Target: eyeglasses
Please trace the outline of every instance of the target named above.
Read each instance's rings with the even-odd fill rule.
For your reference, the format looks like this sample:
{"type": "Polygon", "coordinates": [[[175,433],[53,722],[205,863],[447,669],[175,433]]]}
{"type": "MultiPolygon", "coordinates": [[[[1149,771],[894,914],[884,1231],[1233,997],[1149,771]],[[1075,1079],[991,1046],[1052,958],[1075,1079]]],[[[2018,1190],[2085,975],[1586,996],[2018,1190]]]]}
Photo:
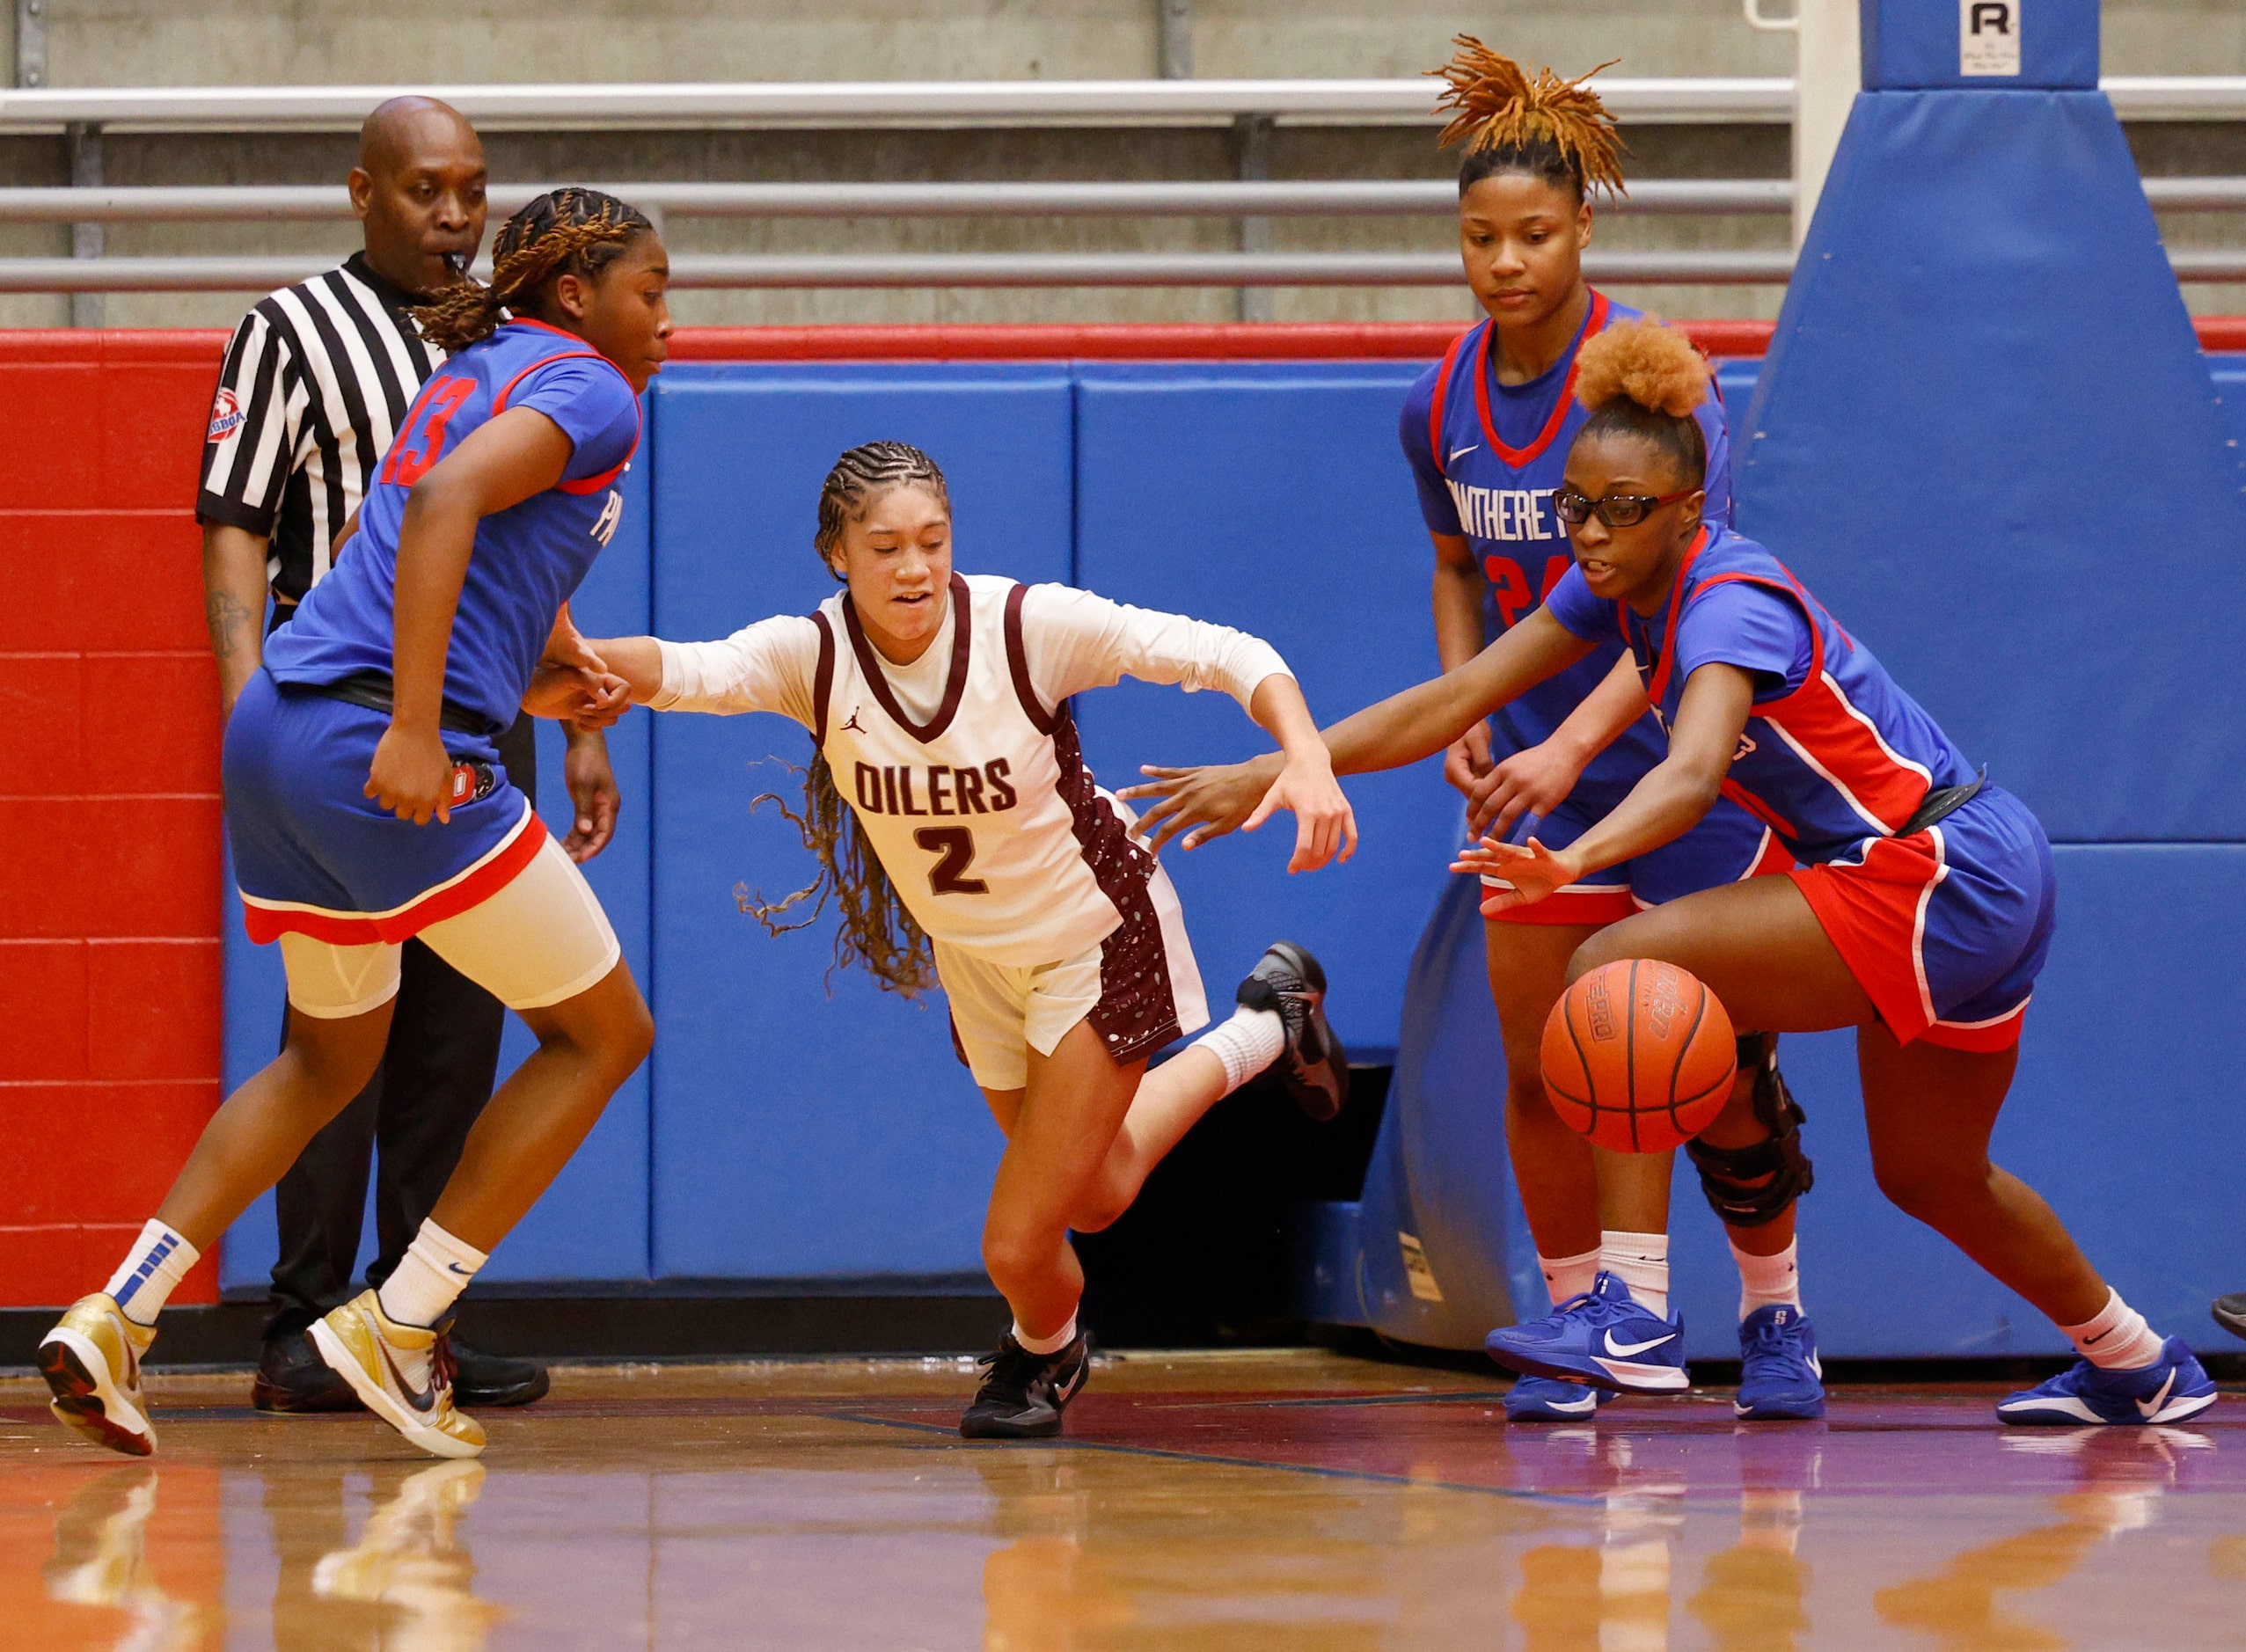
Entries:
{"type": "Polygon", "coordinates": [[[1570,526],[1581,525],[1595,515],[1609,528],[1631,527],[1642,522],[1652,511],[1689,497],[1695,488],[1658,496],[1632,495],[1611,495],[1594,501],[1574,488],[1563,488],[1554,496],[1554,510],[1560,519],[1570,526]]]}

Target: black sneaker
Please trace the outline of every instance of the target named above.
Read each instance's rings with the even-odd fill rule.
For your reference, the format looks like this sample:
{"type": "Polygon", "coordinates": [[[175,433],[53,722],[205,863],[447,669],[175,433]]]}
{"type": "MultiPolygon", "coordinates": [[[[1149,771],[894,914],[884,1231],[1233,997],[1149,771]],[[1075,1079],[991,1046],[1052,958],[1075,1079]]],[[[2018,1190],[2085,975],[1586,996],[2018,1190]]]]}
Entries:
{"type": "Polygon", "coordinates": [[[1081,1388],[1088,1374],[1091,1349],[1089,1333],[1081,1330],[1067,1345],[1051,1355],[1033,1354],[1023,1349],[1008,1331],[996,1352],[978,1362],[989,1369],[976,1398],[962,1416],[959,1433],[969,1439],[1028,1439],[1057,1436],[1062,1431],[1062,1411],[1081,1388]]]}
{"type": "Polygon", "coordinates": [[[328,1365],[313,1347],[308,1331],[275,1335],[264,1342],[252,1391],[252,1406],[262,1412],[295,1414],[344,1412],[364,1409],[361,1401],[342,1376],[328,1365]]]}
{"type": "Polygon", "coordinates": [[[1281,940],[1271,945],[1236,994],[1237,1003],[1247,1008],[1277,1011],[1285,1026],[1285,1049],[1277,1068],[1291,1098],[1313,1120],[1328,1121],[1338,1115],[1348,1096],[1349,1078],[1346,1052],[1321,1012],[1328,984],[1320,963],[1304,947],[1281,940]]]}
{"type": "Polygon", "coordinates": [[[452,1393],[455,1405],[464,1408],[492,1408],[528,1405],[546,1395],[551,1379],[546,1367],[530,1361],[494,1355],[472,1349],[455,1335],[449,1337],[454,1374],[452,1393]]]}
{"type": "Polygon", "coordinates": [[[2212,1305],[2212,1313],[2217,1323],[2235,1335],[2246,1339],[2246,1293],[2234,1293],[2217,1299],[2212,1305]]]}

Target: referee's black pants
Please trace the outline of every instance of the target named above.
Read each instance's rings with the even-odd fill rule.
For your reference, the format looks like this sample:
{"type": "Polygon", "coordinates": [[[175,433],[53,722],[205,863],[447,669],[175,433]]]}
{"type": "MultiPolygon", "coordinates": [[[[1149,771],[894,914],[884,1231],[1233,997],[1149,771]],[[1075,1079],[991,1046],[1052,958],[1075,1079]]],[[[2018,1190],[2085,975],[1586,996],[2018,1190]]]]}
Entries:
{"type": "MultiPolygon", "coordinates": [[[[494,1089],[506,1011],[497,999],[451,968],[418,939],[403,945],[400,983],[384,1057],[363,1092],[314,1137],[276,1188],[280,1255],[273,1271],[267,1340],[300,1333],[351,1295],[372,1163],[378,1254],[365,1270],[368,1284],[378,1287],[397,1267],[458,1162],[466,1137],[494,1089]]],[[[524,714],[498,740],[499,753],[511,781],[528,796],[536,797],[535,720],[524,714]]]]}

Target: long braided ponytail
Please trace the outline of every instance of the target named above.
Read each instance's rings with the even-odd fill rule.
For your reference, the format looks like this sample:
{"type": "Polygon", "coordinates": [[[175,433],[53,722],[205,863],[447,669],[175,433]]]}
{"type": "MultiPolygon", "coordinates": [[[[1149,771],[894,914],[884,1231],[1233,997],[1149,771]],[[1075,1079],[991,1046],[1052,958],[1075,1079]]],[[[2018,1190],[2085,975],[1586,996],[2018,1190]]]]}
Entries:
{"type": "MultiPolygon", "coordinates": [[[[775,793],[765,793],[751,803],[775,802],[820,864],[813,882],[773,903],[740,886],[735,890],[736,903],[776,935],[808,926],[818,918],[830,895],[840,910],[833,967],[861,966],[887,989],[911,999],[937,984],[932,944],[904,903],[838,789],[823,751],[815,751],[805,774],[801,814],[775,793]],[[808,915],[793,923],[778,923],[778,917],[808,899],[814,903],[808,915]]],[[[884,441],[863,444],[842,453],[827,477],[819,495],[814,546],[830,571],[848,523],[861,517],[875,494],[900,486],[920,486],[949,507],[943,471],[925,452],[904,442],[884,441]]],[[[954,625],[969,624],[968,615],[955,614],[954,625]]]]}
{"type": "Polygon", "coordinates": [[[451,355],[492,334],[509,315],[523,315],[548,283],[565,272],[593,279],[639,235],[654,231],[647,216],[614,196],[580,186],[566,186],[536,197],[508,219],[494,241],[494,276],[488,286],[464,279],[412,312],[425,339],[451,355]]]}

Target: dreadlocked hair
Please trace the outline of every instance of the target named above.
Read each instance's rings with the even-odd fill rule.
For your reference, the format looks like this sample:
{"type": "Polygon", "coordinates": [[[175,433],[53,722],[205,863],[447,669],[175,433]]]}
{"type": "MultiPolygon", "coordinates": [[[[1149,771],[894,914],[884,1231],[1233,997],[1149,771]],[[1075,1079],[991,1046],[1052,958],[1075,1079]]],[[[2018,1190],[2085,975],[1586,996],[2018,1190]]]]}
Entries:
{"type": "Polygon", "coordinates": [[[1591,415],[1575,439],[1579,442],[1607,435],[1626,435],[1643,442],[1672,458],[1686,485],[1696,486],[1705,479],[1707,446],[1695,412],[1708,396],[1712,372],[1707,359],[1684,334],[1650,315],[1614,324],[1584,341],[1577,353],[1576,395],[1591,415]]]}
{"type": "Polygon", "coordinates": [[[612,195],[581,186],[566,186],[538,196],[506,220],[494,243],[494,275],[488,287],[466,278],[441,292],[430,303],[412,311],[425,340],[450,354],[490,336],[508,316],[525,314],[548,283],[565,272],[592,280],[640,234],[653,232],[653,223],[642,212],[612,195]]]}
{"type": "MultiPolygon", "coordinates": [[[[751,803],[775,802],[820,864],[813,882],[773,904],[736,888],[736,903],[775,935],[809,925],[832,897],[840,910],[833,968],[862,967],[885,988],[911,999],[937,984],[931,941],[905,905],[837,786],[823,752],[816,752],[804,775],[801,812],[792,809],[777,794],[768,793],[751,803]],[[809,915],[794,923],[779,924],[779,916],[807,900],[814,902],[809,915]]],[[[819,496],[814,548],[839,581],[832,562],[849,523],[860,519],[876,494],[899,486],[920,486],[948,508],[947,487],[941,470],[927,453],[904,442],[881,440],[842,453],[825,479],[819,496]]],[[[953,623],[967,624],[962,613],[953,623]]]]}
{"type": "Polygon", "coordinates": [[[1563,80],[1547,66],[1531,79],[1515,61],[1493,51],[1472,35],[1455,36],[1453,57],[1445,67],[1427,72],[1449,83],[1437,109],[1455,111],[1438,139],[1440,148],[1466,143],[1460,177],[1460,194],[1485,177],[1522,172],[1572,192],[1578,202],[1593,185],[1624,193],[1619,158],[1624,150],[1613,117],[1585,81],[1620,60],[1612,60],[1571,80],[1563,80]]]}

